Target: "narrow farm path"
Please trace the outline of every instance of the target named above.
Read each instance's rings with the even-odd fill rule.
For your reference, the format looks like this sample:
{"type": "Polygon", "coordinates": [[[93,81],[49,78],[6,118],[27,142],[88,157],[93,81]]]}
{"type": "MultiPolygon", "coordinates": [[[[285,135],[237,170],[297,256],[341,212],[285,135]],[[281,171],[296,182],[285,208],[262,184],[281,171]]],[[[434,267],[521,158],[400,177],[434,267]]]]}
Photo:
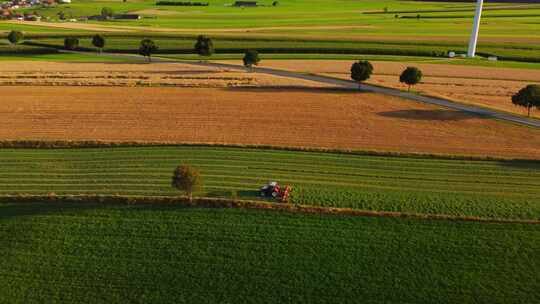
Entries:
{"type": "MultiPolygon", "coordinates": [[[[463,111],[472,114],[531,127],[540,128],[540,120],[527,118],[491,109],[484,108],[472,105],[467,105],[440,98],[415,94],[406,92],[396,89],[367,84],[361,84],[361,90],[391,96],[397,97],[418,102],[435,105],[455,110],[463,111]]],[[[359,88],[359,84],[351,80],[345,80],[332,77],[312,74],[307,74],[272,68],[254,67],[251,71],[268,75],[305,80],[352,89],[359,88]]],[[[233,64],[210,62],[198,62],[183,60],[168,59],[156,57],[151,60],[157,62],[175,62],[197,66],[210,67],[215,67],[240,70],[245,71],[248,69],[243,66],[238,64],[233,64]]],[[[133,55],[106,53],[103,53],[99,56],[108,56],[127,59],[140,58],[140,55],[133,55]]],[[[63,52],[76,53],[89,55],[96,54],[91,52],[83,52],[61,51],[63,52]]]]}

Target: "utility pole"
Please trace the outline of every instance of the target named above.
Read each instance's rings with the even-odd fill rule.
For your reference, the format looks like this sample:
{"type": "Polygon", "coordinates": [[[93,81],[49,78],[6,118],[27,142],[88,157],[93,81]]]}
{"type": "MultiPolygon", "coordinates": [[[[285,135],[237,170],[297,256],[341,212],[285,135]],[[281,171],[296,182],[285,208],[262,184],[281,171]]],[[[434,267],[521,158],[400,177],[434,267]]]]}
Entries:
{"type": "Polygon", "coordinates": [[[479,31],[479,29],[481,21],[481,17],[483,5],[483,0],[478,0],[477,3],[476,10],[472,32],[469,43],[468,52],[468,57],[474,57],[476,53],[476,49],[479,31]]]}

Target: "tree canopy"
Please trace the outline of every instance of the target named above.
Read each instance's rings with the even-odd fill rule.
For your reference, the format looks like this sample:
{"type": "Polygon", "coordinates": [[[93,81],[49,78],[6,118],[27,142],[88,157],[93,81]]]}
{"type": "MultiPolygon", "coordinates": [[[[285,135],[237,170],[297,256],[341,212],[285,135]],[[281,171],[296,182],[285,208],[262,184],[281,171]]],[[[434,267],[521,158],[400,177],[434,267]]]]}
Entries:
{"type": "Polygon", "coordinates": [[[151,57],[158,49],[158,48],[152,39],[143,39],[140,44],[139,50],[139,54],[148,58],[149,61],[151,61],[151,57]]]}
{"type": "Polygon", "coordinates": [[[114,14],[114,12],[112,8],[107,7],[103,7],[101,11],[101,16],[106,19],[112,18],[114,14]]]}
{"type": "Polygon", "coordinates": [[[244,66],[250,68],[254,65],[258,65],[258,64],[260,61],[260,59],[258,51],[254,50],[248,50],[247,52],[246,50],[243,60],[244,66]]]}
{"type": "Polygon", "coordinates": [[[199,171],[189,165],[184,164],[179,166],[175,169],[173,173],[171,185],[178,190],[185,191],[190,201],[192,200],[193,191],[194,192],[200,189],[202,185],[202,179],[200,175],[199,171]]]}
{"type": "Polygon", "coordinates": [[[18,31],[11,31],[8,35],[7,37],[8,41],[12,44],[16,44],[20,42],[20,41],[24,39],[24,36],[22,32],[18,31]]]}
{"type": "Polygon", "coordinates": [[[531,84],[523,88],[514,95],[512,97],[512,103],[515,105],[527,108],[528,114],[530,117],[531,109],[535,107],[540,110],[540,85],[535,85],[531,84]]]}
{"type": "Polygon", "coordinates": [[[368,61],[359,61],[352,64],[351,69],[351,79],[352,79],[360,83],[364,81],[368,80],[373,72],[373,68],[372,64],[368,61]]]}
{"type": "Polygon", "coordinates": [[[194,47],[196,53],[201,56],[205,56],[207,57],[213,55],[215,51],[214,47],[213,42],[209,37],[203,35],[199,35],[197,39],[197,41],[194,47]]]}
{"type": "Polygon", "coordinates": [[[79,39],[75,37],[69,37],[64,39],[64,48],[67,50],[72,50],[70,51],[76,50],[79,46],[79,39]]]}
{"type": "Polygon", "coordinates": [[[104,47],[106,42],[104,37],[98,34],[96,35],[94,35],[92,39],[92,44],[97,48],[101,51],[104,47]]]}
{"type": "Polygon", "coordinates": [[[415,67],[407,67],[402,73],[400,76],[400,82],[408,85],[408,90],[410,91],[411,86],[414,85],[418,84],[421,80],[423,76],[422,71],[415,67]]]}

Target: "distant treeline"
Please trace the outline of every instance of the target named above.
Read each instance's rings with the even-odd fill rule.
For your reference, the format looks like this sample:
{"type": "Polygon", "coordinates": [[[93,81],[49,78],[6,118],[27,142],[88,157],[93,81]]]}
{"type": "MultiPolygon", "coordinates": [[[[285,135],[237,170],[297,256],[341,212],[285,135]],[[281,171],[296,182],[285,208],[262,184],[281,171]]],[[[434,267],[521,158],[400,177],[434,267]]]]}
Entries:
{"type": "Polygon", "coordinates": [[[168,1],[159,1],[155,4],[159,6],[209,6],[209,3],[207,2],[186,2],[168,1]]]}

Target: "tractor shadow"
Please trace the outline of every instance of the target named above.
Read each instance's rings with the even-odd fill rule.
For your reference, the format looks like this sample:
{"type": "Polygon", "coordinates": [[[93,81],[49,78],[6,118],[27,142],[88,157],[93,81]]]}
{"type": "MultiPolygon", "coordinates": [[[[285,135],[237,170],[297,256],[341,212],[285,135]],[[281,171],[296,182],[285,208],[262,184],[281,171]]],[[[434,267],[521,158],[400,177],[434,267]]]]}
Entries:
{"type": "Polygon", "coordinates": [[[206,193],[206,196],[213,198],[239,199],[254,200],[260,200],[265,198],[261,197],[259,191],[247,190],[243,190],[237,191],[231,190],[233,191],[213,191],[206,193]]]}
{"type": "Polygon", "coordinates": [[[461,111],[447,110],[439,109],[437,110],[399,110],[395,111],[381,112],[377,113],[377,115],[385,117],[403,119],[413,120],[434,121],[459,121],[471,119],[486,118],[483,116],[474,114],[461,111]]]}

